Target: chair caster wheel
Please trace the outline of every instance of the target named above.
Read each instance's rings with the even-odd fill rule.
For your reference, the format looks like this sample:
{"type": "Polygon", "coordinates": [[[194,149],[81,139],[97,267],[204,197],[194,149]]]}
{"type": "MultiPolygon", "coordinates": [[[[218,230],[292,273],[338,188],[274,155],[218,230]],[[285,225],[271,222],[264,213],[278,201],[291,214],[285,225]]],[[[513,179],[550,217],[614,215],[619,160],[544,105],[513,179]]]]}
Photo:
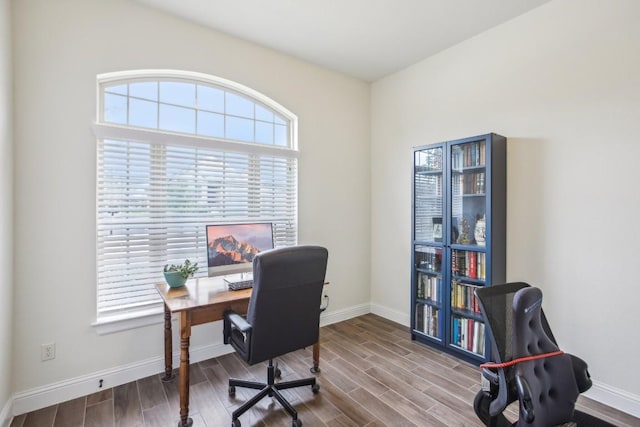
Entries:
{"type": "Polygon", "coordinates": [[[296,419],[292,421],[292,427],[300,427],[302,426],[302,422],[298,419],[296,419]]]}
{"type": "MultiPolygon", "coordinates": [[[[228,395],[232,397],[235,396],[236,390],[235,386],[229,386],[228,391],[228,395]]],[[[240,422],[238,420],[234,420],[234,422],[236,421],[240,422]]],[[[238,426],[240,425],[239,423],[238,426]]]]}
{"type": "Polygon", "coordinates": [[[234,419],[236,420],[232,420],[232,427],[241,427],[241,424],[239,419],[234,419]]]}
{"type": "Polygon", "coordinates": [[[478,417],[485,425],[489,425],[491,421],[491,416],[489,410],[491,399],[490,393],[485,391],[481,391],[476,394],[473,405],[475,413],[478,417]]]}
{"type": "Polygon", "coordinates": [[[312,386],[312,391],[315,395],[316,394],[318,393],[320,389],[320,385],[317,383],[313,385],[312,386]]]}

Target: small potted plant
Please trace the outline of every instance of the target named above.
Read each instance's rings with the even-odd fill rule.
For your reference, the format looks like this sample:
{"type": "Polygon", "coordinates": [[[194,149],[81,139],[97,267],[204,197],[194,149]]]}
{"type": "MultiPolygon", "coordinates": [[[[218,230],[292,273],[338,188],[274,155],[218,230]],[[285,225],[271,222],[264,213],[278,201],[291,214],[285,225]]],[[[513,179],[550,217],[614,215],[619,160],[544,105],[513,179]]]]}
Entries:
{"type": "Polygon", "coordinates": [[[178,287],[184,286],[188,278],[198,271],[199,268],[197,263],[193,263],[187,258],[183,264],[166,264],[163,271],[165,279],[169,286],[173,288],[178,287]]]}

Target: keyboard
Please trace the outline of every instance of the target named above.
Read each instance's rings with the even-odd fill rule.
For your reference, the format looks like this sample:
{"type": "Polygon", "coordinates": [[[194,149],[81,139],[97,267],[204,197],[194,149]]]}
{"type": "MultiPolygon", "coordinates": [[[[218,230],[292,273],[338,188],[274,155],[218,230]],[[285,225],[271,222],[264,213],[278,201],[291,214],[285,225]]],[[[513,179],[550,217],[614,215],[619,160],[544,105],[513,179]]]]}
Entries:
{"type": "Polygon", "coordinates": [[[243,280],[231,282],[228,282],[228,289],[234,291],[242,290],[245,289],[252,288],[253,284],[253,279],[249,279],[247,280],[243,280]]]}

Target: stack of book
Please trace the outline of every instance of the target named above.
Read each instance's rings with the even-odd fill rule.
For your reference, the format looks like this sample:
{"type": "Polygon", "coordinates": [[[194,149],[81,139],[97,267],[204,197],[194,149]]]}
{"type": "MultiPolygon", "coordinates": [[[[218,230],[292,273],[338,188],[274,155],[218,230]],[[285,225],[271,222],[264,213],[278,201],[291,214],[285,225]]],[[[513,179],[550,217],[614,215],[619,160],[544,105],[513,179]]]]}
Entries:
{"type": "Polygon", "coordinates": [[[416,315],[415,324],[415,329],[431,336],[438,337],[439,333],[438,326],[439,328],[439,312],[438,308],[427,304],[416,304],[415,317],[416,315]]]}
{"type": "Polygon", "coordinates": [[[419,299],[425,299],[437,302],[439,301],[439,298],[441,278],[440,277],[422,273],[418,273],[417,293],[416,297],[419,299]]]}
{"type": "Polygon", "coordinates": [[[454,316],[452,318],[452,343],[461,348],[477,354],[484,355],[485,349],[485,324],[479,321],[462,317],[454,316]]]}

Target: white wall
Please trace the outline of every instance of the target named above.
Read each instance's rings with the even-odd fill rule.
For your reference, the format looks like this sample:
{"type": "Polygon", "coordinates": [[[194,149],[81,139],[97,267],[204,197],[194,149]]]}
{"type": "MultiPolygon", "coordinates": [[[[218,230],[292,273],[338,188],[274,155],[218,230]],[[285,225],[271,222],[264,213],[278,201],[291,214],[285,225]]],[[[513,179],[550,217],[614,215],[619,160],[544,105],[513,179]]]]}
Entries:
{"type": "Polygon", "coordinates": [[[556,0],[377,82],[372,85],[372,258],[372,303],[398,314],[397,319],[409,322],[411,186],[411,147],[494,131],[508,137],[508,280],[525,281],[542,288],[545,296],[544,307],[562,349],[584,357],[596,383],[633,396],[640,403],[640,372],[636,367],[640,346],[637,329],[640,295],[636,269],[640,258],[640,167],[640,143],[640,3],[636,0],[556,0]]]}
{"type": "MultiPolygon", "coordinates": [[[[25,0],[14,2],[15,78],[15,181],[16,317],[14,361],[15,377],[14,391],[18,392],[163,355],[161,324],[99,337],[90,325],[95,318],[96,265],[95,260],[95,188],[96,158],[95,139],[90,128],[96,114],[96,73],[145,68],[182,69],[212,74],[242,83],[276,100],[299,116],[300,176],[300,242],[326,244],[330,254],[328,273],[332,312],[369,302],[369,131],[369,85],[263,48],[211,31],[126,0],[25,0]],[[40,343],[57,342],[56,360],[40,362],[40,343]]],[[[221,332],[219,325],[195,327],[192,346],[221,342],[221,332]]]]}
{"type": "Polygon", "coordinates": [[[0,0],[0,269],[3,273],[3,278],[0,283],[0,345],[3,349],[0,353],[0,423],[2,423],[2,412],[11,395],[12,361],[12,352],[8,350],[12,347],[13,313],[13,185],[13,148],[11,102],[11,49],[10,0],[0,0]]]}

